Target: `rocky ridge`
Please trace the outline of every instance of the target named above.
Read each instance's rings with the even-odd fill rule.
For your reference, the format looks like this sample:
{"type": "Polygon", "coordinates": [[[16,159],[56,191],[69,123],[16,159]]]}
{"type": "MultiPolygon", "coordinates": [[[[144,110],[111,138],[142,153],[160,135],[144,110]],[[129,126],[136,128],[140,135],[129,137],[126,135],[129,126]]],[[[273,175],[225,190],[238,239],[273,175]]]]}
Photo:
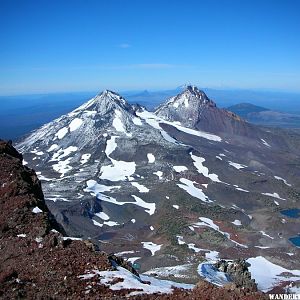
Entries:
{"type": "Polygon", "coordinates": [[[251,265],[244,260],[240,259],[238,260],[233,261],[219,260],[216,264],[215,262],[215,267],[219,270],[229,275],[233,283],[234,282],[235,283],[237,287],[244,287],[254,291],[257,291],[257,285],[255,282],[255,280],[251,279],[251,274],[247,268],[251,265]]]}

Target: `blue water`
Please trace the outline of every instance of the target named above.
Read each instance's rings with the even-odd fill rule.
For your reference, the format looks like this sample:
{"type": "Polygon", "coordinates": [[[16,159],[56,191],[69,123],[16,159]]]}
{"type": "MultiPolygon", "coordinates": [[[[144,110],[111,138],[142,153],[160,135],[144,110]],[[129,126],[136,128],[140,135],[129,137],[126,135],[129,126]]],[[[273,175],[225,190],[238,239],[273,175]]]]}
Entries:
{"type": "Polygon", "coordinates": [[[294,237],[289,239],[296,247],[300,247],[300,235],[296,237],[294,237]]]}
{"type": "Polygon", "coordinates": [[[282,214],[288,217],[293,218],[300,218],[300,209],[289,209],[285,210],[282,210],[281,213],[282,214]]]}

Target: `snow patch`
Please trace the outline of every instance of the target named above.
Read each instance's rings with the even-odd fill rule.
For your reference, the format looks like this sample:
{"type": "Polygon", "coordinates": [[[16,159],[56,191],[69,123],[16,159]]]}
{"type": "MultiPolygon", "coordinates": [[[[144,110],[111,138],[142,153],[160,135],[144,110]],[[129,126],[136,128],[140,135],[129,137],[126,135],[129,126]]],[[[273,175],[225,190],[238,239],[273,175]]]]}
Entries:
{"type": "Polygon", "coordinates": [[[100,223],[92,219],[93,224],[96,226],[103,227],[103,224],[100,223]]]}
{"type": "Polygon", "coordinates": [[[63,139],[68,132],[68,128],[66,127],[64,127],[60,129],[55,135],[58,139],[63,139]]]}
{"type": "Polygon", "coordinates": [[[117,265],[117,271],[104,271],[94,270],[88,271],[86,274],[78,276],[83,280],[87,280],[94,277],[94,276],[99,275],[101,285],[104,284],[112,290],[133,289],[139,290],[132,292],[128,295],[132,296],[142,294],[149,294],[162,293],[164,294],[172,292],[174,287],[186,289],[193,289],[194,285],[187,284],[183,284],[165,280],[161,280],[148,276],[144,275],[140,275],[140,278],[136,276],[124,268],[117,265]],[[144,284],[143,281],[149,281],[151,284],[144,284]],[[116,278],[120,278],[122,280],[115,281],[116,278]]]}
{"type": "Polygon", "coordinates": [[[140,259],[142,258],[140,257],[131,257],[126,260],[132,264],[136,263],[134,262],[140,259]]]}
{"type": "Polygon", "coordinates": [[[287,200],[285,199],[280,197],[279,194],[274,192],[275,193],[262,193],[262,195],[264,195],[268,196],[282,200],[287,200]]]}
{"type": "Polygon", "coordinates": [[[275,238],[267,234],[263,231],[260,231],[261,234],[271,239],[273,239],[275,238]]]}
{"type": "Polygon", "coordinates": [[[148,161],[148,163],[154,163],[155,161],[155,157],[152,153],[148,153],[147,155],[148,161]]]}
{"type": "Polygon", "coordinates": [[[135,200],[137,202],[133,203],[141,207],[145,208],[145,210],[149,215],[153,215],[155,213],[156,205],[155,203],[150,203],[146,202],[140,198],[134,195],[131,195],[135,200]]]}
{"type": "Polygon", "coordinates": [[[143,185],[136,182],[131,182],[131,185],[137,188],[138,189],[140,193],[148,193],[149,191],[149,189],[143,185]]]}
{"type": "Polygon", "coordinates": [[[128,179],[130,179],[130,176],[134,174],[136,169],[136,165],[135,162],[132,162],[118,161],[110,157],[111,153],[116,149],[117,145],[116,140],[117,136],[113,136],[110,140],[107,141],[105,152],[107,156],[110,160],[112,164],[111,165],[103,166],[101,167],[100,172],[101,172],[100,179],[106,179],[112,181],[120,181],[128,179]]]}
{"type": "Polygon", "coordinates": [[[79,118],[74,118],[76,119],[73,119],[69,125],[70,131],[71,132],[75,131],[76,130],[82,125],[83,121],[83,120],[79,118]]]}
{"type": "Polygon", "coordinates": [[[242,224],[240,220],[235,220],[232,222],[231,223],[237,226],[241,226],[242,224]]]}
{"type": "Polygon", "coordinates": [[[103,194],[103,192],[108,192],[116,188],[120,188],[120,186],[107,186],[99,184],[94,180],[88,180],[87,182],[87,186],[84,190],[85,192],[89,192],[92,194],[91,195],[95,196],[99,199],[113,204],[123,206],[121,205],[129,204],[136,205],[144,208],[146,212],[150,215],[154,214],[156,207],[155,203],[149,203],[144,201],[140,198],[134,195],[131,196],[135,199],[135,202],[130,202],[128,201],[124,202],[120,202],[118,201],[114,198],[103,194]]]}
{"type": "Polygon", "coordinates": [[[275,179],[283,181],[287,186],[291,186],[291,184],[290,184],[284,179],[278,176],[274,176],[275,179]]]}
{"type": "Polygon", "coordinates": [[[194,183],[197,183],[181,177],[180,182],[184,184],[177,184],[177,186],[184,190],[189,194],[192,196],[197,198],[204,202],[209,203],[214,202],[210,200],[209,199],[202,191],[202,189],[200,189],[194,186],[194,183]]]}
{"type": "Polygon", "coordinates": [[[51,145],[49,149],[48,148],[47,152],[51,152],[58,148],[58,145],[56,144],[52,144],[54,145],[51,145]]]}
{"type": "Polygon", "coordinates": [[[205,160],[204,158],[200,157],[197,156],[192,154],[192,152],[191,151],[190,155],[193,161],[194,166],[197,168],[198,173],[199,173],[215,182],[221,182],[218,177],[218,175],[214,174],[213,173],[209,174],[209,169],[203,165],[203,163],[205,160]]]}
{"type": "Polygon", "coordinates": [[[228,160],[229,165],[230,165],[235,168],[239,170],[240,169],[246,168],[248,166],[240,164],[235,162],[229,161],[228,160]]]}
{"type": "Polygon", "coordinates": [[[25,238],[27,235],[25,234],[18,234],[17,237],[25,238]]]}
{"type": "Polygon", "coordinates": [[[152,173],[160,178],[159,179],[160,181],[163,177],[161,176],[163,176],[163,172],[159,171],[155,172],[152,173]]]}
{"type": "Polygon", "coordinates": [[[237,186],[235,189],[239,191],[249,193],[249,191],[244,189],[237,186]]]}
{"type": "Polygon", "coordinates": [[[60,149],[55,153],[53,155],[50,161],[50,162],[53,161],[58,161],[68,156],[73,152],[75,152],[79,149],[75,146],[70,146],[64,149],[60,149]]]}
{"type": "Polygon", "coordinates": [[[115,111],[115,117],[113,121],[112,125],[116,130],[116,131],[125,133],[126,131],[123,124],[121,119],[122,113],[120,111],[116,110],[115,111]]]}
{"type": "Polygon", "coordinates": [[[85,155],[84,153],[81,157],[80,163],[83,164],[87,163],[89,160],[91,156],[91,154],[87,153],[85,155]]]}
{"type": "Polygon", "coordinates": [[[66,160],[62,161],[60,161],[56,164],[52,165],[52,167],[56,172],[61,173],[61,178],[64,177],[65,173],[66,173],[73,169],[72,168],[69,164],[72,158],[67,158],[66,160]]]}
{"type": "Polygon", "coordinates": [[[154,256],[156,252],[160,250],[162,246],[163,245],[159,245],[152,242],[140,242],[143,244],[143,248],[148,249],[150,251],[151,251],[152,256],[154,256]]]}
{"type": "Polygon", "coordinates": [[[32,212],[36,214],[44,212],[41,210],[41,209],[36,206],[36,207],[33,208],[32,212]]]}
{"type": "Polygon", "coordinates": [[[110,219],[110,218],[107,214],[103,212],[98,212],[100,213],[96,213],[94,214],[103,220],[106,221],[110,219]]]}
{"type": "Polygon", "coordinates": [[[268,144],[265,140],[261,138],[262,143],[266,146],[269,147],[271,147],[270,144],[268,144]]]}
{"type": "Polygon", "coordinates": [[[121,225],[117,222],[113,221],[105,221],[103,224],[111,227],[121,225]]]}
{"type": "Polygon", "coordinates": [[[189,169],[185,166],[173,166],[173,168],[176,172],[180,173],[181,172],[187,171],[189,169]]]}

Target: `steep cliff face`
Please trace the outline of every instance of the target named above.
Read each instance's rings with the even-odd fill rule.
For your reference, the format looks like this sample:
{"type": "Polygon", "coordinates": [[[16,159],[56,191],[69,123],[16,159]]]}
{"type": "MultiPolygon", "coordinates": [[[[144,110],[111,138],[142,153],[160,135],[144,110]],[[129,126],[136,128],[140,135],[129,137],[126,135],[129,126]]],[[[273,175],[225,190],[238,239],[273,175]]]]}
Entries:
{"type": "Polygon", "coordinates": [[[235,288],[231,286],[221,289],[209,283],[201,281],[193,290],[185,290],[186,286],[176,285],[180,288],[172,288],[176,283],[167,283],[154,279],[145,280],[145,276],[139,277],[137,273],[128,271],[130,265],[121,259],[96,250],[93,244],[88,241],[84,241],[63,237],[63,232],[49,211],[45,203],[40,183],[34,171],[22,165],[22,155],[15,150],[9,142],[0,141],[0,247],[1,251],[0,260],[0,299],[15,299],[19,298],[36,299],[48,298],[55,299],[123,299],[129,296],[133,299],[171,299],[175,296],[179,299],[207,299],[212,298],[233,299],[266,299],[263,294],[235,288]]]}
{"type": "Polygon", "coordinates": [[[9,142],[0,141],[0,170],[1,168],[0,179],[1,186],[0,193],[0,203],[1,207],[0,216],[0,231],[2,237],[14,235],[23,234],[34,236],[42,236],[49,233],[50,230],[54,228],[58,230],[62,230],[56,222],[46,206],[43,193],[41,188],[41,184],[37,177],[36,173],[31,169],[22,165],[22,155],[15,150],[9,142]]]}

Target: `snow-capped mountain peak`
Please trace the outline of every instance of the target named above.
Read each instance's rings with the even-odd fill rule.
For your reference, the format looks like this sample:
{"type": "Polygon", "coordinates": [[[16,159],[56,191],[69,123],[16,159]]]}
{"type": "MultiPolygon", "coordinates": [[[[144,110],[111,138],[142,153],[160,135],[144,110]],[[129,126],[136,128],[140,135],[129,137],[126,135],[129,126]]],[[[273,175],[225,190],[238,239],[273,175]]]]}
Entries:
{"type": "Polygon", "coordinates": [[[79,150],[87,146],[96,148],[100,138],[105,132],[114,132],[118,135],[122,135],[131,136],[131,132],[136,127],[142,126],[142,120],[136,115],[134,106],[130,105],[123,97],[113,91],[105,90],[77,108],[69,113],[60,117],[38,129],[26,138],[20,145],[20,149],[24,150],[31,147],[51,147],[53,140],[57,146],[57,149],[76,145],[79,150]]]}
{"type": "Polygon", "coordinates": [[[251,132],[251,126],[246,124],[246,122],[234,114],[223,109],[218,108],[215,103],[215,102],[208,98],[204,92],[193,85],[188,85],[182,92],[175,96],[170,98],[156,109],[155,114],[162,119],[173,122],[180,122],[180,124],[186,127],[218,134],[225,133],[250,136],[249,135],[255,136],[255,130],[251,132]]]}
{"type": "Polygon", "coordinates": [[[155,114],[161,117],[170,121],[175,121],[184,122],[188,127],[192,127],[196,124],[199,119],[201,113],[205,108],[210,107],[215,108],[216,104],[211,100],[207,96],[203,91],[199,90],[197,86],[191,85],[187,85],[183,91],[177,95],[170,98],[156,109],[155,114]]]}
{"type": "Polygon", "coordinates": [[[132,107],[128,104],[124,98],[118,94],[112,91],[108,90],[104,90],[104,91],[100,93],[93,98],[76,109],[72,112],[70,113],[72,114],[76,114],[83,111],[92,111],[96,112],[100,114],[105,114],[113,109],[119,108],[123,109],[127,111],[131,111],[132,107]]]}
{"type": "Polygon", "coordinates": [[[157,110],[156,111],[157,114],[164,114],[163,111],[167,109],[168,110],[174,110],[179,112],[180,110],[188,108],[194,111],[198,111],[203,105],[208,105],[214,107],[216,106],[216,104],[208,98],[204,92],[200,90],[196,86],[192,85],[187,85],[183,91],[177,95],[168,99],[166,102],[159,106],[157,110]]]}

